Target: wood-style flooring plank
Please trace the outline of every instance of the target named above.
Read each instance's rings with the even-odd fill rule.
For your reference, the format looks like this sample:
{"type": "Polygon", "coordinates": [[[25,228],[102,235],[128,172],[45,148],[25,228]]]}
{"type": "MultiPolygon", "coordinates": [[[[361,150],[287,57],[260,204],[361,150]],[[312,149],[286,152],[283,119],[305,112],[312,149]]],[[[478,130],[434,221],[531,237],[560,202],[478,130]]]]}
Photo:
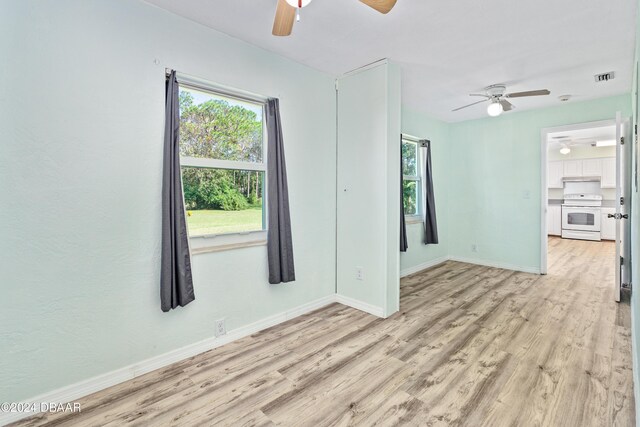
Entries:
{"type": "Polygon", "coordinates": [[[620,304],[613,301],[614,245],[609,242],[591,242],[549,238],[548,275],[542,276],[450,261],[401,279],[401,310],[385,320],[339,304],[333,304],[271,328],[81,399],[81,414],[43,414],[18,422],[15,426],[103,426],[275,426],[515,426],[635,426],[629,301],[627,295],[620,304]]]}

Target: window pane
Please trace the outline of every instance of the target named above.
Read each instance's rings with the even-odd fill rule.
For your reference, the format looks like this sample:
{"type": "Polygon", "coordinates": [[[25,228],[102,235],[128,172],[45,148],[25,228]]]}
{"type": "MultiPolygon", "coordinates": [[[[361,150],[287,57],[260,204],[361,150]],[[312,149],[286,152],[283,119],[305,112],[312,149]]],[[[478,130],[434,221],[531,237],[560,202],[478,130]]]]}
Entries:
{"type": "Polygon", "coordinates": [[[185,203],[189,233],[190,237],[197,236],[263,230],[263,204],[264,172],[237,170],[207,169],[187,167],[182,167],[182,174],[185,203]]]}
{"type": "Polygon", "coordinates": [[[402,153],[403,175],[418,176],[417,169],[417,144],[412,142],[403,141],[402,146],[402,153]]]}
{"type": "Polygon", "coordinates": [[[179,96],[180,112],[180,155],[184,156],[259,163],[263,161],[263,105],[245,102],[183,87],[181,87],[179,96]]]}
{"type": "Polygon", "coordinates": [[[417,181],[405,180],[403,182],[403,198],[405,213],[405,215],[415,215],[418,213],[417,208],[417,192],[418,188],[417,181]]]}

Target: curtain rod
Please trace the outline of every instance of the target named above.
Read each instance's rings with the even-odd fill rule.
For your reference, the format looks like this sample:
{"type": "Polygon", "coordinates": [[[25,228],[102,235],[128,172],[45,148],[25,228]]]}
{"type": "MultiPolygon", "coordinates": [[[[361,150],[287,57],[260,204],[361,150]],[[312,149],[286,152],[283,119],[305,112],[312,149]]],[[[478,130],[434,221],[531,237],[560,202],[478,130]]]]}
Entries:
{"type": "MultiPolygon", "coordinates": [[[[179,85],[198,90],[211,91],[224,96],[247,102],[264,104],[271,98],[265,96],[242,90],[237,89],[219,84],[213,83],[205,79],[185,74],[175,70],[177,80],[179,85]]],[[[173,70],[169,68],[165,68],[165,75],[168,77],[173,70]]]]}

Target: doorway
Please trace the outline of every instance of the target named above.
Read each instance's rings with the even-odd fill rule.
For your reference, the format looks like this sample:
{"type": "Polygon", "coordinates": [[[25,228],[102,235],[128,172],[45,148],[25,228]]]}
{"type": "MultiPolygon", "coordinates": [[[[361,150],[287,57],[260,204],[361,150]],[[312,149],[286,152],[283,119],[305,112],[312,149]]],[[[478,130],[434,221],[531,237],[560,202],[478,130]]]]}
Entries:
{"type": "Polygon", "coordinates": [[[615,300],[620,302],[620,290],[630,279],[630,229],[628,221],[631,169],[628,163],[631,158],[630,128],[628,119],[622,119],[619,113],[615,119],[542,129],[541,173],[541,274],[549,274],[549,266],[553,274],[554,263],[566,251],[577,251],[569,256],[576,258],[576,254],[587,249],[611,260],[610,266],[615,300]]]}

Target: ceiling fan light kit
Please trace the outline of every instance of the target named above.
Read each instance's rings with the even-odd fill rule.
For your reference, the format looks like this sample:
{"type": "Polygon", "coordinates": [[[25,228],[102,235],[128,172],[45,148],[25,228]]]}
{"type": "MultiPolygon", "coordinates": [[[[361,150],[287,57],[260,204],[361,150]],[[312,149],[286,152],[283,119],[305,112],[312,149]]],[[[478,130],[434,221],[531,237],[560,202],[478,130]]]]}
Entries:
{"type": "Polygon", "coordinates": [[[560,153],[564,155],[570,154],[571,150],[568,146],[564,145],[560,150],[560,153]]]}
{"type": "Polygon", "coordinates": [[[504,110],[502,104],[497,100],[491,102],[487,108],[487,112],[489,116],[494,117],[496,117],[502,114],[504,110]]]}
{"type": "MultiPolygon", "coordinates": [[[[278,0],[272,32],[273,36],[287,36],[291,35],[295,21],[300,19],[299,10],[310,4],[312,0],[278,0]]],[[[364,4],[383,14],[389,13],[396,4],[397,0],[359,0],[364,4]]]]}
{"type": "Polygon", "coordinates": [[[550,91],[545,89],[541,90],[528,91],[522,92],[506,93],[506,85],[492,85],[484,88],[484,93],[478,94],[470,94],[470,96],[487,98],[453,110],[454,112],[485,102],[491,102],[487,109],[488,116],[496,117],[502,114],[502,112],[507,112],[512,110],[516,107],[508,101],[507,98],[518,98],[536,96],[542,96],[549,95],[550,91]]]}

